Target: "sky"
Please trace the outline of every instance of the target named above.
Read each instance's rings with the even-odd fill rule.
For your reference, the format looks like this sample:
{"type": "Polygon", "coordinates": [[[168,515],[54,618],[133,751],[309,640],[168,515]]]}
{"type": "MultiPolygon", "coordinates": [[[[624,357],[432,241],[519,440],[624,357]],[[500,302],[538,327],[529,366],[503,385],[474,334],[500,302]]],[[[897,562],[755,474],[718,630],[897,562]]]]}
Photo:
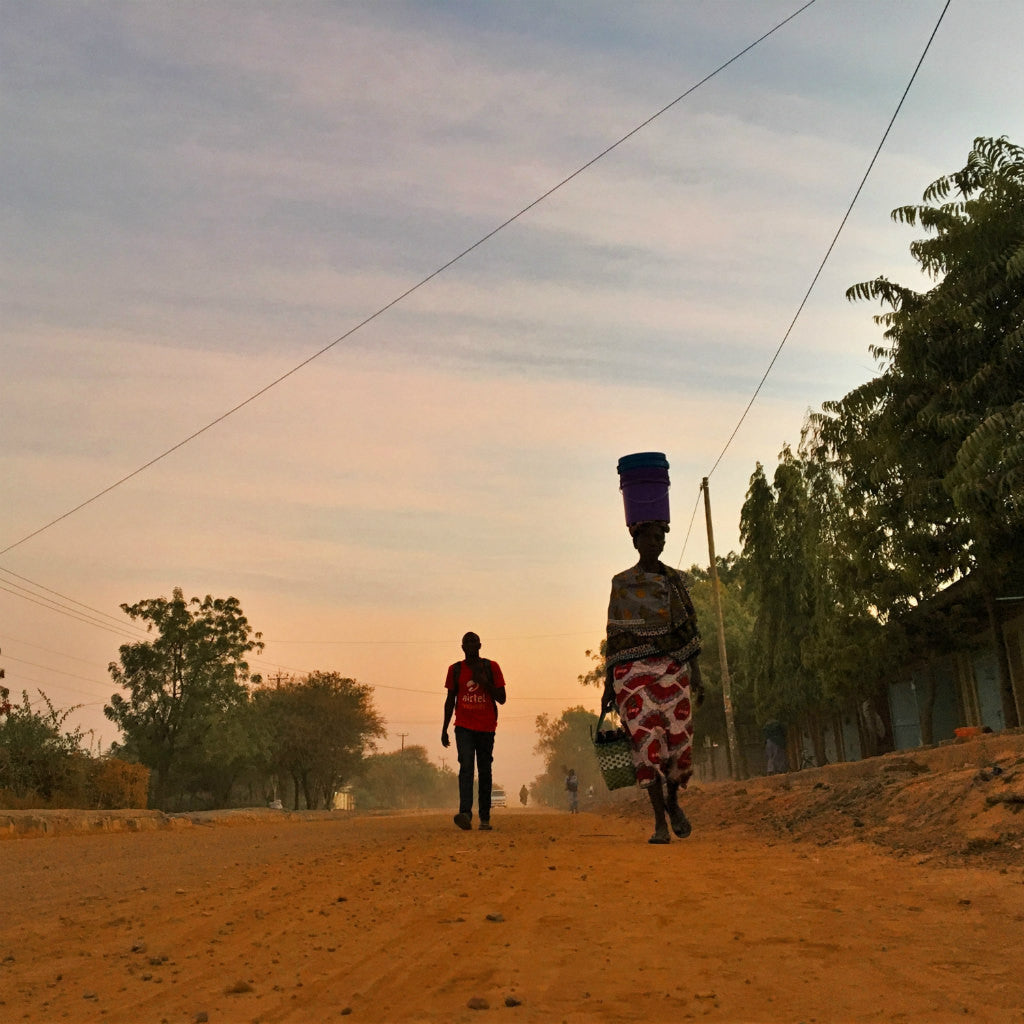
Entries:
{"type": "Polygon", "coordinates": [[[708,475],[717,553],[739,549],[739,513],[757,461],[771,474],[783,444],[797,444],[805,415],[875,375],[876,308],[844,299],[848,286],[880,275],[925,288],[907,248],[919,234],[889,217],[939,177],[962,167],[977,135],[1024,140],[1023,5],[1008,0],[929,1],[817,0],[747,52],[736,56],[802,7],[798,0],[614,2],[68,2],[0,0],[0,658],[13,693],[44,694],[103,749],[119,737],[101,709],[114,690],[107,668],[121,644],[141,638],[119,605],[170,594],[235,596],[267,645],[252,667],[264,676],[333,670],[371,685],[389,731],[381,750],[421,743],[435,763],[455,765],[440,743],[444,675],[466,630],[477,631],[509,683],[495,750],[495,782],[515,790],[539,774],[535,718],[578,705],[597,711],[599,693],[576,682],[603,635],[610,577],[634,562],[615,470],[619,456],[637,451],[665,451],[671,466],[672,529],[664,561],[685,567],[709,559],[699,483],[708,475]],[[830,246],[938,22],[934,40],[832,252],[747,417],[740,422],[830,246]],[[484,237],[578,171],[569,181],[489,238],[484,237]]]}

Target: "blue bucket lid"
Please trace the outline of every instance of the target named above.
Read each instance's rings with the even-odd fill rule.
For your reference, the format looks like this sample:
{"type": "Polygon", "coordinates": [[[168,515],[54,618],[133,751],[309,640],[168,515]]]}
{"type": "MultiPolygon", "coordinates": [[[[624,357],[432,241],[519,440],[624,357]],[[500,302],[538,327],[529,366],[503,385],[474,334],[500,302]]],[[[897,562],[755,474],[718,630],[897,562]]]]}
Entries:
{"type": "Polygon", "coordinates": [[[641,468],[656,468],[669,469],[669,464],[664,453],[658,452],[644,452],[623,456],[618,461],[617,470],[620,474],[625,471],[641,468]]]}

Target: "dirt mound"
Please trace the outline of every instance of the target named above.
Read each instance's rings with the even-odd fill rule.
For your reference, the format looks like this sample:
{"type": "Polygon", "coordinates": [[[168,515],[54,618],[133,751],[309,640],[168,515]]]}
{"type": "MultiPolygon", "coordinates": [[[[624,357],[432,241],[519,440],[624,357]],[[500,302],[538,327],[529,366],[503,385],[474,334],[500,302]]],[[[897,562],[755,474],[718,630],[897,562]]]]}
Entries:
{"type": "MultiPolygon", "coordinates": [[[[749,829],[771,840],[807,841],[822,845],[859,840],[872,842],[898,853],[911,853],[950,862],[1024,863],[1024,737],[1019,731],[975,738],[966,742],[888,755],[859,762],[833,765],[777,776],[690,786],[685,802],[692,819],[708,827],[749,829]]],[[[631,800],[624,813],[640,816],[650,813],[641,797],[631,800]]]]}

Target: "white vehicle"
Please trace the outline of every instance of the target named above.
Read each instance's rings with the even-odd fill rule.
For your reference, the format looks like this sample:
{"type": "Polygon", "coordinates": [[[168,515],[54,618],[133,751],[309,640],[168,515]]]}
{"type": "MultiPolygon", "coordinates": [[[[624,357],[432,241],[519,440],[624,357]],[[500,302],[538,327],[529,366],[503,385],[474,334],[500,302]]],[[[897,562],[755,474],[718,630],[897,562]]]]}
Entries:
{"type": "Polygon", "coordinates": [[[492,807],[507,807],[507,800],[505,790],[501,787],[496,786],[492,788],[492,797],[491,801],[492,807]]]}

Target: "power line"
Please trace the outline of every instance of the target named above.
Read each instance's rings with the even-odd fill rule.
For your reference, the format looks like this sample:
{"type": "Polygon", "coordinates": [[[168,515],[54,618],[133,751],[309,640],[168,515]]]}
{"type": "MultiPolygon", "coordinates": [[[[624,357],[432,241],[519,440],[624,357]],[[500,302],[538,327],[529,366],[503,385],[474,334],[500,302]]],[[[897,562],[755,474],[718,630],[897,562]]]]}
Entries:
{"type": "MultiPolygon", "coordinates": [[[[122,619],[54,590],[4,567],[0,567],[0,572],[44,593],[36,594],[26,587],[8,580],[8,585],[56,606],[53,610],[63,609],[65,613],[73,613],[77,615],[88,613],[90,618],[96,616],[108,620],[120,630],[133,631],[144,635],[147,631],[131,622],[126,622],[122,619]],[[69,609],[60,602],[67,602],[78,607],[69,609]],[[45,595],[50,594],[62,600],[58,602],[45,595]]],[[[25,596],[12,590],[6,591],[20,597],[25,596]]]]}
{"type": "MultiPolygon", "coordinates": [[[[327,646],[335,645],[354,646],[410,646],[459,645],[461,638],[449,638],[439,639],[395,640],[311,639],[265,639],[266,644],[322,645],[327,646]]],[[[592,631],[547,634],[530,634],[494,637],[487,637],[487,644],[527,640],[558,639],[568,639],[581,636],[592,636],[592,631]]]]}
{"type": "Polygon", "coordinates": [[[836,231],[792,319],[769,364],[720,454],[706,475],[710,478],[717,468],[739,430],[776,362],[807,302],[831,254],[888,137],[949,7],[951,0],[947,0],[944,6],[880,141],[836,231]]]}
{"type": "Polygon", "coordinates": [[[702,490],[698,490],[698,494],[690,519],[686,535],[684,539],[678,563],[677,568],[681,566],[692,530],[701,498],[702,490]]]}
{"type": "Polygon", "coordinates": [[[398,304],[488,241],[623,144],[813,5],[817,0],[808,0],[803,5],[701,79],[546,191],[463,250],[335,339],[228,410],[134,470],[25,536],[0,550],[2,555],[27,542],[81,510],[174,453],[256,400],[344,341],[398,304]]]}
{"type": "Polygon", "coordinates": [[[84,624],[127,638],[123,629],[119,629],[83,615],[76,613],[74,609],[69,609],[39,595],[29,596],[31,592],[21,593],[0,583],[0,590],[50,611],[58,613],[84,624]]]}

